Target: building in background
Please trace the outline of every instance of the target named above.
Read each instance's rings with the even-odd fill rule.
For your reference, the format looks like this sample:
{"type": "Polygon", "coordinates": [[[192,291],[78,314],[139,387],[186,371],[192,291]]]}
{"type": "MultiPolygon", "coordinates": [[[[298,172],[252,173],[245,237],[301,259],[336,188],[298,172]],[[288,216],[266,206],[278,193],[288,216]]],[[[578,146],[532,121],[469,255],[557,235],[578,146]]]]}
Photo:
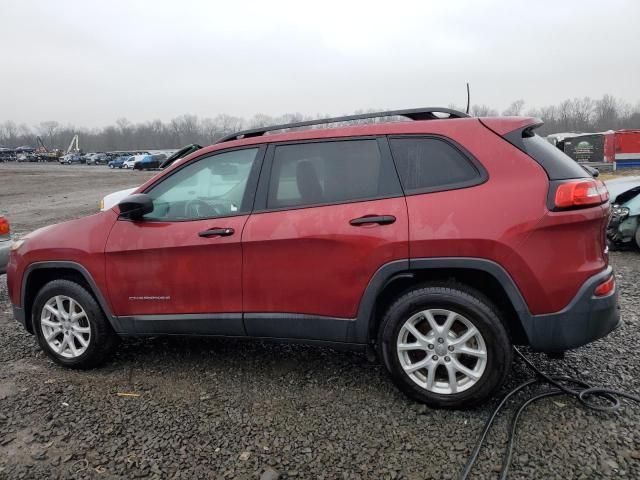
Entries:
{"type": "Polygon", "coordinates": [[[587,133],[559,133],[548,135],[546,139],[579,163],[596,164],[612,164],[614,169],[619,168],[640,168],[640,130],[610,130],[605,132],[587,133]]]}

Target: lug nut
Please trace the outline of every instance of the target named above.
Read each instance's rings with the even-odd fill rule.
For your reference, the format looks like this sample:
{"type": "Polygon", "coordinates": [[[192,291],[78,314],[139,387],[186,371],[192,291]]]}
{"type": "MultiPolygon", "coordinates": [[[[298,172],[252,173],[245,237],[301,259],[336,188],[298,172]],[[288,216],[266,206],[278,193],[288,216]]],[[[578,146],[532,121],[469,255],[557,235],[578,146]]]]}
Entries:
{"type": "Polygon", "coordinates": [[[448,348],[448,350],[452,352],[454,351],[454,348],[451,344],[448,348]]]}
{"type": "Polygon", "coordinates": [[[434,345],[432,344],[428,344],[428,349],[434,349],[434,345]]]}
{"type": "Polygon", "coordinates": [[[444,360],[447,362],[451,361],[450,360],[450,357],[449,356],[445,356],[444,360]]]}
{"type": "Polygon", "coordinates": [[[432,360],[436,361],[438,360],[438,356],[437,355],[433,355],[432,358],[432,360]]]}
{"type": "Polygon", "coordinates": [[[441,343],[445,342],[444,341],[444,339],[442,338],[438,338],[438,342],[441,343]]]}

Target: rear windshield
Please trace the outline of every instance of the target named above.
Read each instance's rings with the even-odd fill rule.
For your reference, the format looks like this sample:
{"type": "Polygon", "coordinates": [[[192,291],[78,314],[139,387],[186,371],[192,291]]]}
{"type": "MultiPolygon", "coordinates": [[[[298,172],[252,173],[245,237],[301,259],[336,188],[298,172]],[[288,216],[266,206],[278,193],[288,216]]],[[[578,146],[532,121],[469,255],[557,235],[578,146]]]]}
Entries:
{"type": "Polygon", "coordinates": [[[542,166],[551,180],[558,180],[589,177],[588,173],[574,160],[559,149],[538,135],[523,136],[522,140],[522,144],[526,153],[542,166]]]}

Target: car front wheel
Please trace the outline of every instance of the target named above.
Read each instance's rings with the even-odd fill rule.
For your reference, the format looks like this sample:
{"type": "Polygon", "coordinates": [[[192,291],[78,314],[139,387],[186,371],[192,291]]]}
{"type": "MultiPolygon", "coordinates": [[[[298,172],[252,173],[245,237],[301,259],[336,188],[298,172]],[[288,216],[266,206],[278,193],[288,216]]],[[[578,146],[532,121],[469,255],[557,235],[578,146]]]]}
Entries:
{"type": "Polygon", "coordinates": [[[71,368],[82,369],[92,368],[104,362],[112,353],[117,343],[117,336],[93,296],[81,284],[68,280],[55,280],[45,285],[36,296],[33,309],[33,326],[40,345],[47,355],[58,364],[71,368]]]}
{"type": "Polygon", "coordinates": [[[474,290],[460,284],[433,284],[407,292],[395,301],[386,313],[381,326],[378,340],[383,360],[394,382],[409,397],[434,407],[467,408],[483,402],[500,388],[509,373],[512,360],[512,346],[507,332],[490,301],[474,290]]]}

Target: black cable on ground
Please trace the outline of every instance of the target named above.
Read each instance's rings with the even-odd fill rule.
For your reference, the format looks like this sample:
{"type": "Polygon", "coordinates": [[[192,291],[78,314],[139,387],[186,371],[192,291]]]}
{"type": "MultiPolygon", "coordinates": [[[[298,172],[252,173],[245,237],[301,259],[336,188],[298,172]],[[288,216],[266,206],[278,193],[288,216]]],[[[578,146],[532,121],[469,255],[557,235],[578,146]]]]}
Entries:
{"type": "Polygon", "coordinates": [[[544,383],[551,384],[554,388],[546,390],[531,397],[521,404],[511,419],[511,423],[499,478],[501,480],[505,480],[512,460],[513,451],[517,430],[518,422],[523,411],[531,404],[541,399],[553,396],[566,395],[574,397],[585,407],[593,410],[611,412],[621,407],[620,399],[623,398],[640,403],[640,397],[629,393],[611,389],[591,386],[582,380],[567,376],[551,376],[541,371],[514,346],[514,351],[537,376],[519,385],[509,392],[505,396],[493,411],[487,421],[462,472],[459,477],[460,480],[466,480],[470,474],[479,454],[487,435],[499,413],[510,398],[531,385],[544,383]]]}

